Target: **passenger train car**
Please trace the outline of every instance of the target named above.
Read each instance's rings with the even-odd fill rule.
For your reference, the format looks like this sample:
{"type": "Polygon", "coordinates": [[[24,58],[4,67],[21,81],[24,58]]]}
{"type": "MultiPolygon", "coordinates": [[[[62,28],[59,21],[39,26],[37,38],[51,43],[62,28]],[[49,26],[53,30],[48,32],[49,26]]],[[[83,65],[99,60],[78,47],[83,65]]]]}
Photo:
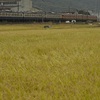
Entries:
{"type": "Polygon", "coordinates": [[[68,21],[66,20],[72,21],[73,20],[86,22],[87,21],[93,21],[91,22],[97,21],[97,16],[90,15],[78,14],[71,14],[57,13],[35,13],[21,12],[0,12],[0,21],[40,21],[38,22],[43,21],[68,21]]]}

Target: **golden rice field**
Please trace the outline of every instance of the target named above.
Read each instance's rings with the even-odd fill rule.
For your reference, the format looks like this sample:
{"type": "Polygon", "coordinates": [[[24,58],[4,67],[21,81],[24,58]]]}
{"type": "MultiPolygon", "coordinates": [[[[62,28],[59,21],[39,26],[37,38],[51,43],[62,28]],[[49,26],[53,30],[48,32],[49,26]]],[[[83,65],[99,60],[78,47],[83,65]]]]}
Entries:
{"type": "Polygon", "coordinates": [[[53,24],[50,29],[45,29],[43,28],[44,24],[15,24],[11,25],[7,24],[9,25],[0,25],[0,100],[100,100],[100,27],[96,27],[95,25],[77,25],[53,24]]]}

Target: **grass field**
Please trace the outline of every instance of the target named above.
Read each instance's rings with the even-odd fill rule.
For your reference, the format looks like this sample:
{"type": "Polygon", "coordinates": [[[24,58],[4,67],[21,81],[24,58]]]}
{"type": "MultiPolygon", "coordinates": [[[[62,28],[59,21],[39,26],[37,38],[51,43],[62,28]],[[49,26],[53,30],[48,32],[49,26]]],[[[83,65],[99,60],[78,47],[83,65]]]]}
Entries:
{"type": "Polygon", "coordinates": [[[93,26],[87,25],[63,25],[65,24],[58,25],[54,25],[49,29],[45,29],[43,28],[43,24],[18,24],[16,25],[0,25],[0,100],[100,100],[100,27],[93,26]]]}

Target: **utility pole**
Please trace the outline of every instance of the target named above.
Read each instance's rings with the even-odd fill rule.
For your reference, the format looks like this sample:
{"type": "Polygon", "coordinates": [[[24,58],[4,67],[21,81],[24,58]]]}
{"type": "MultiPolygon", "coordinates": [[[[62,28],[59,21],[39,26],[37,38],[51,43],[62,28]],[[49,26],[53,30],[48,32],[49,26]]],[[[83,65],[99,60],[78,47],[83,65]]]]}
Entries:
{"type": "Polygon", "coordinates": [[[96,0],[96,11],[98,19],[99,21],[99,0],[96,0]]]}
{"type": "Polygon", "coordinates": [[[19,1],[17,2],[18,6],[18,13],[19,11],[19,1]]]}
{"type": "Polygon", "coordinates": [[[2,12],[3,8],[4,5],[2,1],[1,6],[1,10],[2,12]]]}
{"type": "Polygon", "coordinates": [[[70,13],[71,11],[71,0],[69,0],[68,9],[70,13]]]}

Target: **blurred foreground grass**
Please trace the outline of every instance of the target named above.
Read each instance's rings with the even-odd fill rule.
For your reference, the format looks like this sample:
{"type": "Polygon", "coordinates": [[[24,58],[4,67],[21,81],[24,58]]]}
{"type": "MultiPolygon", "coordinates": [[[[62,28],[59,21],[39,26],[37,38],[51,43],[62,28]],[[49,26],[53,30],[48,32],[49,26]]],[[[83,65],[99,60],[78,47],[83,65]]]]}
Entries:
{"type": "Polygon", "coordinates": [[[36,24],[28,24],[22,25],[23,24],[17,25],[0,25],[0,100],[100,100],[100,28],[94,26],[84,25],[54,25],[49,29],[43,29],[43,25],[41,23],[40,25],[36,24]]]}

